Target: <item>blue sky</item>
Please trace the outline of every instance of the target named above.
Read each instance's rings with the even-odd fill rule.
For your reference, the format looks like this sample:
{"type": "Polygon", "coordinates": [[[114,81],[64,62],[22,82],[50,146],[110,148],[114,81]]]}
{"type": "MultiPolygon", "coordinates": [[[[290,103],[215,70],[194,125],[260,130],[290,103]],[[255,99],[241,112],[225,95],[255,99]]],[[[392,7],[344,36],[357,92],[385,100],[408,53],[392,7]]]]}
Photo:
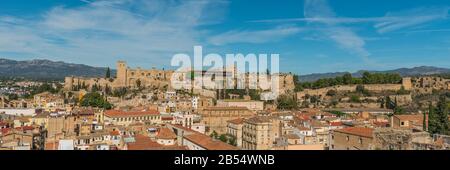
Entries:
{"type": "Polygon", "coordinates": [[[38,2],[31,0],[2,0],[0,7],[0,57],[21,60],[38,58],[93,65],[115,67],[115,60],[127,60],[130,66],[139,66],[144,68],[159,67],[169,67],[171,58],[175,53],[185,53],[192,54],[193,45],[202,45],[205,53],[217,53],[223,55],[230,53],[280,53],[280,71],[302,74],[344,71],[371,70],[383,70],[426,65],[450,68],[450,24],[449,20],[450,0],[277,0],[244,1],[240,0],[108,0],[42,0],[38,2]]]}

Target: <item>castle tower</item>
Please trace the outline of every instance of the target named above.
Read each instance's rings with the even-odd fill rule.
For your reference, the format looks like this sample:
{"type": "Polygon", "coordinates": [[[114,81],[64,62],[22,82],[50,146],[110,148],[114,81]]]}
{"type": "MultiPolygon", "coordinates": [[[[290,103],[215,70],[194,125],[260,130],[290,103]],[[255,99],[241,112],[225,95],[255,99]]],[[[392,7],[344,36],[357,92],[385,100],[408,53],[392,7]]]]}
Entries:
{"type": "Polygon", "coordinates": [[[405,89],[406,90],[411,90],[412,88],[412,82],[410,77],[404,77],[402,80],[402,85],[405,89]]]}
{"type": "Polygon", "coordinates": [[[116,66],[117,72],[116,78],[117,84],[118,86],[122,87],[126,87],[127,85],[127,65],[125,61],[118,61],[116,66]]]}
{"type": "Polygon", "coordinates": [[[65,79],[64,90],[68,91],[72,91],[73,90],[73,86],[74,78],[73,76],[69,77],[65,77],[65,79]]]}

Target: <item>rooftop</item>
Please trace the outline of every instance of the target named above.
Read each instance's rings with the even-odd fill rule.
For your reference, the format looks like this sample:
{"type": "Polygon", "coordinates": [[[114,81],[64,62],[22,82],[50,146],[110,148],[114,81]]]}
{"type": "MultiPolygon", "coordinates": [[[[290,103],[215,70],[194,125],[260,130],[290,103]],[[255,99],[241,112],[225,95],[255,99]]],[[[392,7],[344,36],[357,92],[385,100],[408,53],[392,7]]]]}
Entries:
{"type": "Polygon", "coordinates": [[[127,143],[128,150],[186,150],[187,148],[183,146],[173,145],[169,146],[165,146],[153,141],[148,137],[143,135],[137,135],[134,137],[135,141],[133,142],[127,143]]]}
{"type": "Polygon", "coordinates": [[[176,139],[177,137],[175,133],[168,128],[166,127],[164,127],[160,129],[158,134],[156,136],[157,139],[176,139]]]}
{"type": "Polygon", "coordinates": [[[256,116],[251,118],[250,118],[246,120],[244,120],[244,122],[251,123],[268,123],[272,122],[272,119],[270,117],[264,116],[256,116]]]}
{"type": "Polygon", "coordinates": [[[369,138],[373,138],[373,130],[375,130],[371,128],[359,127],[348,127],[350,128],[339,129],[334,131],[337,132],[344,133],[357,136],[365,137],[369,138]]]}
{"type": "Polygon", "coordinates": [[[139,116],[146,116],[153,115],[157,115],[161,114],[159,112],[155,110],[143,111],[129,111],[129,112],[118,110],[108,110],[105,112],[105,116],[112,117],[122,117],[139,116]]]}
{"type": "Polygon", "coordinates": [[[344,112],[393,112],[393,110],[391,109],[375,108],[339,108],[335,109],[332,109],[332,110],[344,112]]]}
{"type": "Polygon", "coordinates": [[[215,140],[208,136],[203,134],[198,133],[195,133],[191,134],[184,136],[185,139],[190,141],[208,150],[238,150],[238,148],[236,147],[220,141],[215,140]]]}
{"type": "Polygon", "coordinates": [[[215,111],[230,110],[248,110],[248,108],[246,107],[208,107],[203,110],[208,111],[215,111]]]}
{"type": "Polygon", "coordinates": [[[235,119],[227,121],[228,123],[235,124],[243,124],[243,123],[245,119],[241,118],[236,118],[238,119],[235,119]]]}

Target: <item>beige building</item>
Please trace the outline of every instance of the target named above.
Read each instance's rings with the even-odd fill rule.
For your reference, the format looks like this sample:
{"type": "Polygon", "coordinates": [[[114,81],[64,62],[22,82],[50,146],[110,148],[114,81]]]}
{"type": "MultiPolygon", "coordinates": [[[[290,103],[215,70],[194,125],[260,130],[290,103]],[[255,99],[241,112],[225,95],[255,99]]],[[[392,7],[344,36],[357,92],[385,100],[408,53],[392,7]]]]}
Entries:
{"type": "Polygon", "coordinates": [[[330,140],[330,142],[329,146],[330,150],[369,150],[373,149],[373,129],[371,128],[359,127],[351,127],[349,128],[340,129],[332,131],[331,130],[329,142],[330,140]]]}
{"type": "Polygon", "coordinates": [[[220,100],[218,101],[217,102],[217,106],[224,107],[245,107],[249,109],[249,110],[256,111],[260,111],[264,110],[264,102],[262,101],[243,100],[220,100]]]}
{"type": "MultiPolygon", "coordinates": [[[[391,121],[390,123],[392,127],[397,128],[413,128],[422,130],[423,128],[423,115],[419,114],[417,115],[395,115],[391,117],[391,121]]],[[[428,120],[425,121],[426,125],[428,122],[428,120]]],[[[427,119],[427,117],[425,118],[427,119]]]]}
{"type": "Polygon", "coordinates": [[[226,121],[228,122],[227,129],[227,134],[234,137],[236,140],[237,147],[242,147],[242,135],[244,119],[243,118],[239,118],[237,119],[226,121]]]}
{"type": "Polygon", "coordinates": [[[55,111],[58,109],[65,109],[64,100],[64,98],[63,97],[56,94],[52,94],[49,92],[44,92],[34,96],[34,107],[39,108],[41,108],[47,111],[55,111]]]}
{"type": "Polygon", "coordinates": [[[279,120],[266,116],[257,116],[244,120],[243,129],[243,139],[242,148],[246,150],[268,150],[272,149],[275,140],[281,136],[282,131],[280,126],[281,122],[279,120]]]}
{"type": "Polygon", "coordinates": [[[109,123],[110,124],[127,126],[135,122],[140,122],[148,124],[159,124],[162,122],[160,113],[159,112],[154,110],[144,111],[131,111],[111,110],[106,110],[104,114],[104,119],[105,123],[109,123]]]}
{"type": "Polygon", "coordinates": [[[219,134],[225,134],[227,131],[227,121],[239,118],[246,118],[254,116],[255,114],[257,114],[250,110],[245,107],[208,107],[201,111],[200,115],[202,118],[201,124],[202,122],[206,127],[206,134],[209,134],[215,131],[219,134]]]}

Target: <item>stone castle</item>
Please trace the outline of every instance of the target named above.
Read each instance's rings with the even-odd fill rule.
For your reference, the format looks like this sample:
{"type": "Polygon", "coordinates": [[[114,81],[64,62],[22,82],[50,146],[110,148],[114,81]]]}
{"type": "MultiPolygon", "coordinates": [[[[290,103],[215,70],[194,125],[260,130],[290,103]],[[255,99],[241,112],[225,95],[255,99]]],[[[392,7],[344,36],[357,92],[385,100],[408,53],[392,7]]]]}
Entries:
{"type": "MultiPolygon", "coordinates": [[[[101,89],[110,88],[110,89],[125,88],[145,87],[150,88],[162,88],[171,89],[171,79],[174,74],[173,70],[164,70],[153,69],[147,70],[139,68],[134,69],[128,68],[126,62],[122,61],[118,61],[116,66],[117,72],[115,78],[97,78],[75,77],[71,76],[65,78],[65,84],[64,89],[67,91],[72,91],[79,87],[83,87],[89,90],[95,86],[101,89]]],[[[279,81],[279,86],[281,93],[293,92],[295,87],[293,78],[293,74],[278,73],[279,81]]],[[[186,72],[182,74],[184,78],[176,78],[179,79],[185,79],[189,76],[191,71],[187,70],[186,72]]],[[[244,80],[248,83],[249,73],[244,80]]],[[[230,71],[234,74],[236,67],[230,71]]],[[[232,84],[236,84],[236,82],[231,82],[232,84]]],[[[233,81],[239,81],[238,79],[233,81]]],[[[201,73],[195,73],[198,74],[203,74],[201,73]]]]}
{"type": "Polygon", "coordinates": [[[151,87],[155,88],[168,87],[170,86],[170,78],[172,75],[173,71],[160,70],[156,69],[145,70],[140,68],[132,69],[127,66],[126,62],[122,61],[118,61],[116,66],[117,72],[115,78],[97,78],[75,77],[65,77],[65,84],[64,88],[68,91],[74,90],[78,86],[85,86],[88,90],[95,86],[105,89],[104,88],[108,87],[112,89],[137,87],[139,85],[142,87],[151,87]]]}

